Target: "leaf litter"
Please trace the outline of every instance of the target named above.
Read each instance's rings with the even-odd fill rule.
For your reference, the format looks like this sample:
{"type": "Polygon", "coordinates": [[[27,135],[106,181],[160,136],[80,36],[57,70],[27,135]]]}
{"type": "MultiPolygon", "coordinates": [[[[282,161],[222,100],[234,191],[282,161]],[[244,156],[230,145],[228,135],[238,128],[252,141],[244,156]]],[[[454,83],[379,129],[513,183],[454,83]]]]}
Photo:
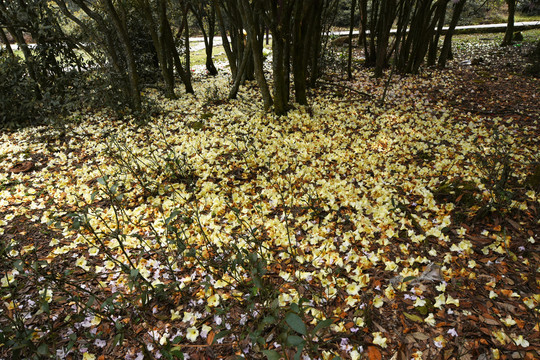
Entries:
{"type": "MultiPolygon", "coordinates": [[[[540,356],[539,302],[539,191],[527,182],[539,161],[538,101],[537,80],[521,75],[521,58],[516,54],[497,61],[495,46],[470,47],[488,59],[477,66],[461,65],[459,52],[449,71],[427,69],[418,76],[396,77],[390,88],[386,105],[325,90],[314,93],[310,107],[297,107],[283,118],[260,112],[255,91],[248,87],[239,100],[224,101],[210,107],[203,99],[187,95],[176,102],[163,99],[152,90],[146,94],[159,100],[165,112],[143,128],[130,119],[119,120],[106,111],[86,112],[81,123],[67,123],[62,140],[54,141],[54,130],[36,128],[2,135],[0,173],[0,231],[2,238],[2,347],[15,336],[6,331],[10,324],[24,324],[36,352],[69,359],[156,358],[166,355],[197,359],[230,358],[242,354],[251,359],[291,352],[282,346],[316,344],[319,358],[352,358],[533,359],[540,356]],[[178,208],[197,215],[196,222],[184,222],[191,246],[214,265],[204,268],[195,258],[167,259],[157,250],[171,246],[158,241],[168,222],[176,222],[178,208]],[[252,231],[265,250],[259,277],[240,268],[209,272],[234,254],[225,251],[231,243],[249,251],[246,232],[252,231]],[[113,159],[105,141],[112,134],[143,163],[119,170],[120,158],[113,159]],[[83,204],[92,204],[88,221],[108,239],[72,227],[83,204]],[[169,173],[181,157],[168,157],[172,152],[186,158],[196,176],[189,179],[169,173]],[[120,183],[121,198],[91,195],[104,187],[109,178],[120,183]],[[169,285],[178,287],[163,297],[146,297],[140,290],[169,285]],[[117,200],[125,207],[118,228],[110,228],[117,200]],[[276,290],[267,303],[250,302],[264,288],[276,290]],[[317,323],[329,318],[328,327],[311,333],[317,323]],[[257,343],[248,333],[258,330],[265,343],[257,343]],[[237,279],[245,278],[255,287],[245,288],[237,279]],[[289,343],[279,341],[281,333],[289,331],[289,343]],[[198,114],[204,109],[214,115],[203,119],[198,114]],[[129,260],[135,261],[130,271],[124,272],[129,260]],[[135,287],[130,278],[144,284],[135,287]],[[50,141],[42,142],[44,132],[50,141]]],[[[360,70],[348,86],[380,98],[384,81],[372,79],[368,70],[360,70]]],[[[11,348],[0,347],[0,356],[9,357],[11,348]]]]}

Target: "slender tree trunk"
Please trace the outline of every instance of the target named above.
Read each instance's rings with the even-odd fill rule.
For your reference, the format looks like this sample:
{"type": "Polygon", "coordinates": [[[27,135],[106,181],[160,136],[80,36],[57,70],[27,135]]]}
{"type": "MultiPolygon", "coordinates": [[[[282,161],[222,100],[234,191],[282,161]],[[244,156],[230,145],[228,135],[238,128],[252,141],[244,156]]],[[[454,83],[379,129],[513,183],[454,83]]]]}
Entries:
{"type": "MultiPolygon", "coordinates": [[[[240,65],[247,45],[246,37],[244,31],[244,25],[242,15],[239,9],[240,4],[238,0],[221,0],[221,9],[223,11],[220,23],[224,47],[231,66],[231,71],[233,74],[233,78],[237,78],[234,74],[236,70],[240,65]],[[230,43],[227,37],[228,34],[230,37],[230,43]],[[225,17],[227,21],[223,21],[225,17]]],[[[251,53],[242,74],[242,82],[248,79],[254,79],[254,73],[253,58],[251,53]]],[[[216,12],[220,9],[216,8],[216,12]]]]}
{"type": "Polygon", "coordinates": [[[227,34],[223,17],[221,11],[221,7],[217,0],[213,0],[213,4],[216,14],[218,24],[222,40],[222,45],[225,51],[231,70],[233,80],[236,76],[237,68],[236,58],[232,51],[231,46],[227,34]]]}
{"type": "Polygon", "coordinates": [[[191,81],[191,77],[187,74],[182,64],[178,51],[175,46],[173,49],[173,59],[175,66],[177,72],[181,79],[183,84],[184,84],[186,93],[190,93],[193,94],[194,92],[191,81]]]}
{"type": "MultiPolygon", "coordinates": [[[[124,59],[121,59],[120,52],[122,52],[122,47],[118,48],[118,41],[116,36],[114,36],[113,32],[117,32],[110,29],[109,24],[101,14],[89,8],[85,0],[71,0],[76,4],[77,4],[84,13],[95,22],[104,39],[104,45],[108,59],[110,62],[115,73],[120,74],[124,80],[119,90],[125,93],[132,103],[133,108],[132,82],[130,82],[129,76],[126,72],[126,65],[124,59]]],[[[85,31],[90,31],[83,22],[77,21],[78,19],[70,13],[64,0],[55,0],[65,15],[79,25],[85,31]]],[[[97,62],[103,67],[107,66],[98,60],[97,62]]]]}
{"type": "Polygon", "coordinates": [[[379,36],[377,28],[378,19],[378,15],[380,10],[381,4],[379,0],[373,0],[371,3],[371,8],[369,22],[369,28],[370,32],[369,41],[369,46],[366,46],[367,51],[365,56],[366,60],[366,64],[370,66],[375,64],[377,56],[376,45],[376,41],[378,41],[378,36],[379,36]]]}
{"type": "Polygon", "coordinates": [[[375,70],[375,77],[380,77],[383,73],[383,69],[388,66],[388,48],[391,28],[394,20],[396,12],[395,13],[396,5],[395,0],[384,0],[382,6],[377,28],[377,48],[375,70]]]}
{"type": "Polygon", "coordinates": [[[239,88],[242,81],[243,75],[249,59],[251,56],[251,49],[249,45],[249,43],[247,47],[245,50],[243,55],[242,60],[234,78],[234,81],[232,86],[230,90],[228,98],[231,99],[236,99],[239,88]]]}
{"type": "Polygon", "coordinates": [[[367,0],[359,0],[359,13],[360,17],[359,32],[358,42],[359,46],[362,45],[364,46],[364,55],[367,55],[368,50],[367,47],[367,31],[366,33],[367,27],[367,0]]]}
{"type": "Polygon", "coordinates": [[[410,73],[418,73],[421,65],[424,61],[430,42],[434,35],[435,29],[438,19],[434,14],[440,6],[446,6],[445,0],[439,0],[435,3],[433,5],[431,1],[426,1],[422,9],[422,14],[419,20],[420,31],[415,40],[415,45],[413,49],[413,53],[411,55],[411,62],[410,73]]]}
{"type": "Polygon", "coordinates": [[[239,8],[243,17],[247,32],[247,41],[251,44],[253,59],[255,70],[255,77],[261,92],[264,104],[264,108],[267,112],[273,104],[272,97],[269,90],[267,82],[264,75],[263,65],[262,48],[257,36],[258,31],[258,27],[254,18],[254,12],[250,5],[249,0],[240,0],[240,6],[239,8]]]}
{"type": "Polygon", "coordinates": [[[191,79],[186,73],[181,61],[180,56],[175,44],[173,35],[170,24],[168,19],[166,17],[166,23],[164,27],[165,32],[164,37],[166,47],[169,49],[171,57],[177,72],[185,87],[186,93],[194,93],[194,91],[191,83],[191,79]]]}
{"type": "Polygon", "coordinates": [[[406,72],[407,62],[408,64],[410,50],[412,46],[412,41],[413,37],[410,33],[416,30],[415,29],[414,22],[418,15],[420,5],[418,1],[413,0],[408,2],[409,7],[408,16],[404,25],[401,43],[396,59],[396,69],[400,72],[406,72]]]}
{"type": "Polygon", "coordinates": [[[23,35],[15,30],[16,31],[10,31],[11,35],[15,38],[20,49],[22,50],[23,54],[30,78],[34,81],[35,85],[36,99],[41,100],[42,98],[42,92],[40,86],[40,79],[37,74],[36,69],[36,64],[33,56],[29,48],[24,39],[23,35]]]}
{"type": "Polygon", "coordinates": [[[348,80],[352,79],[352,60],[353,48],[352,44],[354,27],[354,19],[356,8],[357,0],[352,0],[351,7],[350,25],[349,29],[348,50],[348,61],[347,70],[348,80]]]}
{"type": "Polygon", "coordinates": [[[167,24],[166,7],[165,1],[159,0],[156,2],[159,25],[155,24],[151,6],[148,0],[139,0],[139,5],[141,9],[141,14],[145,19],[152,39],[153,45],[156,51],[158,59],[158,63],[165,86],[165,97],[172,99],[176,98],[174,91],[174,78],[170,69],[171,67],[168,60],[172,60],[168,53],[167,47],[165,43],[165,25],[167,24]]]}
{"type": "Polygon", "coordinates": [[[292,69],[294,77],[295,101],[302,105],[307,105],[307,62],[311,48],[313,43],[312,38],[313,33],[311,24],[315,21],[312,10],[323,5],[317,0],[311,0],[314,2],[307,4],[302,0],[296,2],[294,13],[292,57],[292,69]]]}
{"type": "Polygon", "coordinates": [[[212,7],[210,16],[208,20],[208,25],[209,29],[208,30],[209,36],[208,43],[208,47],[206,47],[206,67],[211,75],[217,75],[218,71],[215,66],[212,55],[213,51],[213,47],[215,31],[216,19],[216,10],[212,7]]]}
{"type": "MultiPolygon", "coordinates": [[[[120,62],[117,51],[117,46],[116,41],[108,30],[107,24],[104,18],[99,14],[93,11],[89,8],[86,5],[82,0],[73,0],[87,16],[94,20],[105,38],[107,55],[112,64],[114,70],[118,73],[122,73],[123,71],[120,66],[120,62]]],[[[89,32],[90,30],[84,23],[70,13],[66,5],[63,0],[54,0],[60,7],[62,11],[65,15],[76,23],[84,30],[89,32]]],[[[105,64],[101,63],[102,67],[105,64]]]]}
{"type": "Polygon", "coordinates": [[[166,37],[168,32],[170,29],[167,16],[166,1],[162,0],[157,1],[159,24],[159,32],[158,41],[161,52],[161,60],[164,62],[161,64],[162,72],[166,88],[166,97],[170,99],[175,99],[176,97],[174,90],[175,84],[173,66],[172,49],[170,49],[170,45],[174,45],[167,41],[166,37]]]}
{"type": "Polygon", "coordinates": [[[206,61],[205,65],[207,70],[210,75],[214,76],[218,74],[218,72],[217,67],[216,69],[212,56],[213,58],[212,52],[213,54],[213,36],[211,36],[208,41],[208,45],[205,49],[206,55],[206,61]]]}
{"type": "Polygon", "coordinates": [[[273,32],[272,53],[273,59],[272,63],[273,69],[273,81],[274,110],[276,114],[281,115],[285,114],[287,112],[288,102],[288,98],[287,94],[289,91],[289,85],[286,81],[286,66],[289,66],[285,62],[285,41],[281,32],[274,30],[273,32]]]}
{"type": "Polygon", "coordinates": [[[394,45],[394,49],[395,53],[393,60],[393,66],[394,70],[400,67],[402,62],[401,56],[403,44],[406,42],[408,34],[408,27],[410,24],[410,20],[413,10],[413,5],[410,0],[400,0],[399,5],[398,11],[399,15],[397,17],[398,20],[396,32],[396,41],[394,45]]]}
{"type": "Polygon", "coordinates": [[[121,44],[124,50],[127,62],[129,83],[130,83],[130,92],[133,109],[136,111],[142,111],[142,104],[139,89],[139,81],[137,69],[134,56],[125,25],[120,18],[111,0],[105,0],[105,4],[113,21],[113,23],[118,33],[121,44]]]}
{"type": "Polygon", "coordinates": [[[394,50],[394,54],[391,69],[382,94],[380,102],[380,105],[383,106],[392,80],[393,75],[396,69],[397,59],[399,55],[400,42],[404,39],[402,32],[405,32],[409,14],[410,8],[405,1],[400,1],[397,12],[398,24],[396,34],[395,42],[393,46],[394,50]]]}
{"type": "Polygon", "coordinates": [[[199,7],[195,8],[191,3],[190,7],[192,12],[200,28],[203,35],[203,40],[205,45],[206,63],[205,63],[208,73],[213,76],[217,75],[218,71],[215,67],[212,57],[213,49],[213,38],[215,31],[216,11],[214,6],[211,10],[211,15],[206,14],[204,7],[206,3],[201,3],[199,7]],[[205,17],[208,24],[208,32],[204,23],[205,17]]]}
{"type": "Polygon", "coordinates": [[[440,55],[438,61],[438,68],[444,68],[448,59],[449,59],[451,55],[451,51],[452,37],[460,17],[462,11],[467,0],[459,0],[454,6],[453,14],[447,31],[444,40],[440,55]]]}
{"type": "Polygon", "coordinates": [[[288,34],[286,40],[285,39],[284,56],[284,60],[286,65],[285,68],[285,81],[287,85],[288,83],[286,94],[285,92],[286,99],[286,103],[289,104],[290,100],[290,95],[291,73],[291,68],[290,63],[291,65],[292,53],[291,55],[292,49],[291,50],[292,40],[291,34],[288,34]]]}
{"type": "Polygon", "coordinates": [[[435,35],[431,41],[429,46],[427,64],[429,66],[435,65],[437,58],[437,53],[439,41],[440,37],[442,33],[445,20],[447,7],[449,0],[445,0],[444,6],[440,6],[437,12],[436,17],[438,20],[437,30],[435,35]]]}
{"type": "Polygon", "coordinates": [[[406,73],[410,73],[413,65],[413,57],[415,53],[415,46],[417,46],[418,41],[418,37],[421,36],[422,29],[420,24],[418,23],[422,21],[422,16],[424,5],[426,0],[417,0],[415,8],[411,20],[407,34],[406,40],[401,50],[400,57],[402,59],[397,68],[399,72],[406,73]]]}
{"type": "MultiPolygon", "coordinates": [[[[184,4],[183,11],[183,21],[185,25],[184,41],[185,43],[185,63],[186,61],[185,68],[186,80],[190,85],[191,88],[191,74],[190,51],[190,42],[189,40],[190,36],[190,32],[188,20],[188,9],[186,4],[184,4]]],[[[191,90],[193,91],[192,87],[191,90]]]]}
{"type": "Polygon", "coordinates": [[[506,0],[506,2],[508,6],[508,14],[507,25],[504,38],[502,43],[501,46],[504,46],[511,45],[513,41],[514,26],[514,22],[516,5],[516,0],[506,0]]]}

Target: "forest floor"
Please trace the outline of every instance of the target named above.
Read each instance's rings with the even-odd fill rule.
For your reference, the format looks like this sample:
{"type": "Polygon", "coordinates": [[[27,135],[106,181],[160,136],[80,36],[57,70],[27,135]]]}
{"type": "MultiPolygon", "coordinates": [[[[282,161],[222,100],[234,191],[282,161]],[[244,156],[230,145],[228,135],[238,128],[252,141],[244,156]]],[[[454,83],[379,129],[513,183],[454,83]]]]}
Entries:
{"type": "Polygon", "coordinates": [[[539,79],[527,74],[528,55],[539,31],[524,32],[525,41],[510,47],[499,47],[501,35],[458,36],[455,43],[455,58],[445,70],[427,69],[416,75],[392,77],[384,105],[380,101],[388,78],[373,79],[371,70],[362,67],[359,53],[353,80],[347,82],[337,49],[321,87],[312,91],[309,106],[295,106],[286,117],[261,112],[261,102],[254,84],[243,87],[237,100],[226,100],[229,79],[224,71],[214,79],[197,70],[194,75],[196,95],[181,95],[178,100],[166,100],[154,89],[144,93],[157,107],[154,116],[145,122],[104,110],[84,109],[56,124],[3,133],[0,145],[0,358],[125,359],[183,358],[312,359],[540,359],[540,118],[539,79]]]}

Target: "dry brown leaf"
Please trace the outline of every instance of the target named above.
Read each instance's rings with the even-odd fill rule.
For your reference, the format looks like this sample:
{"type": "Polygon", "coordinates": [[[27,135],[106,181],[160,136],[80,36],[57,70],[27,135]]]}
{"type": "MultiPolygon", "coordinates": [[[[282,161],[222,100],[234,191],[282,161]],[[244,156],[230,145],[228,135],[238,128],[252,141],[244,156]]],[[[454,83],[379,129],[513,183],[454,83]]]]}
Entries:
{"type": "Polygon", "coordinates": [[[515,315],[516,313],[516,308],[514,305],[502,302],[497,302],[496,305],[501,308],[505,310],[510,312],[515,315]]]}
{"type": "Polygon", "coordinates": [[[430,336],[426,335],[425,333],[417,332],[412,334],[414,338],[420,341],[424,341],[430,339],[430,336]]]}
{"type": "Polygon", "coordinates": [[[409,334],[405,336],[405,341],[407,344],[416,343],[416,339],[410,334],[409,334]]]}
{"type": "Polygon", "coordinates": [[[444,360],[449,360],[452,355],[454,351],[454,349],[448,349],[444,351],[444,360]]]}
{"type": "Polygon", "coordinates": [[[516,222],[515,221],[508,218],[505,220],[517,230],[520,231],[521,229],[521,225],[516,222]]]}
{"type": "Polygon", "coordinates": [[[206,341],[208,345],[211,345],[213,342],[215,336],[215,332],[214,331],[210,331],[208,334],[206,341]]]}
{"type": "Polygon", "coordinates": [[[411,354],[411,352],[405,344],[401,343],[396,354],[396,360],[409,360],[411,357],[410,352],[411,354]]]}
{"type": "Polygon", "coordinates": [[[377,347],[373,346],[368,346],[368,359],[371,360],[381,360],[382,358],[382,356],[380,352],[377,347]]]}
{"type": "Polygon", "coordinates": [[[31,170],[34,166],[34,163],[30,161],[26,161],[24,162],[15,164],[14,166],[9,169],[10,172],[15,173],[27,172],[31,170]]]}
{"type": "Polygon", "coordinates": [[[482,327],[478,329],[480,330],[480,331],[485,334],[489,336],[491,336],[492,332],[488,329],[484,327],[482,327]]]}
{"type": "Polygon", "coordinates": [[[385,329],[378,323],[374,321],[373,320],[373,324],[378,330],[378,331],[382,332],[386,332],[386,329],[385,329]]]}
{"type": "Polygon", "coordinates": [[[349,322],[344,325],[346,329],[349,329],[355,326],[355,323],[351,321],[352,322],[349,322]]]}
{"type": "Polygon", "coordinates": [[[479,316],[480,321],[481,321],[489,325],[493,325],[495,326],[500,325],[500,322],[498,321],[488,314],[484,314],[484,316],[479,316]]]}

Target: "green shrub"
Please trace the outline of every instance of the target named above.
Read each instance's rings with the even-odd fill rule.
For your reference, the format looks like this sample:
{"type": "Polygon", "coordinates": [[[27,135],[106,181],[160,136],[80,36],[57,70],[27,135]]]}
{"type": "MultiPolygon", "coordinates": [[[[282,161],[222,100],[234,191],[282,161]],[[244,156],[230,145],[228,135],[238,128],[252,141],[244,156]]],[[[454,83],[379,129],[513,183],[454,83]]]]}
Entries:
{"type": "Polygon", "coordinates": [[[137,16],[131,16],[128,20],[128,24],[130,40],[132,46],[139,75],[142,84],[154,84],[160,80],[160,71],[157,52],[156,51],[149,31],[142,18],[137,16]]]}
{"type": "Polygon", "coordinates": [[[540,0],[525,0],[520,2],[519,7],[518,6],[519,11],[525,14],[533,16],[536,15],[540,15],[540,0]]]}
{"type": "MultiPolygon", "coordinates": [[[[45,53],[53,50],[49,49],[36,49],[33,53],[36,75],[39,83],[30,77],[27,65],[24,60],[16,56],[14,57],[7,53],[0,53],[0,128],[12,129],[32,125],[41,124],[51,119],[55,119],[79,108],[83,105],[96,104],[103,106],[105,98],[114,98],[111,94],[103,95],[104,91],[98,86],[96,81],[90,81],[91,72],[77,69],[77,64],[65,61],[60,63],[61,69],[55,72],[51,72],[43,58],[45,53]],[[92,103],[92,92],[98,92],[102,95],[92,103]]],[[[78,64],[87,68],[87,64],[78,64]]]]}
{"type": "Polygon", "coordinates": [[[5,52],[0,55],[0,127],[14,128],[34,121],[39,118],[39,96],[36,91],[37,85],[29,76],[25,65],[20,58],[10,56],[5,52]]]}

